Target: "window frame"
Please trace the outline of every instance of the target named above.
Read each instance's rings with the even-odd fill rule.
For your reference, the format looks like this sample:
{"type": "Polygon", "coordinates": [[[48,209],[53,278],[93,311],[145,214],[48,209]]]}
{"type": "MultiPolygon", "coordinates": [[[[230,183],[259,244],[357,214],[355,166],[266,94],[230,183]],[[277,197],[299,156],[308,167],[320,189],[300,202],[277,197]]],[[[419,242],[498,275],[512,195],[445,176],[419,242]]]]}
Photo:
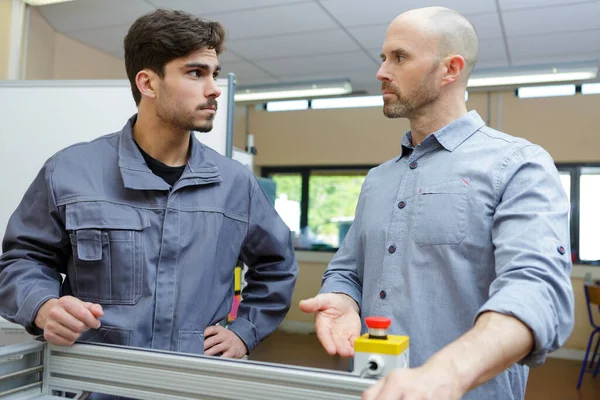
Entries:
{"type": "MultiPolygon", "coordinates": [[[[377,166],[375,165],[330,165],[326,166],[286,166],[280,167],[266,166],[261,168],[261,176],[264,178],[268,178],[273,174],[299,174],[301,177],[301,190],[300,213],[300,229],[302,229],[308,225],[309,203],[309,189],[311,172],[316,171],[320,172],[327,171],[350,171],[363,170],[367,172],[371,169],[377,166]]],[[[324,250],[327,251],[337,251],[338,247],[331,250],[324,250]]],[[[306,250],[309,251],[324,251],[322,250],[306,250]]]]}
{"type": "Polygon", "coordinates": [[[577,264],[591,266],[600,266],[600,260],[581,260],[580,255],[580,190],[582,171],[586,168],[600,168],[600,163],[594,162],[587,162],[583,163],[555,163],[556,167],[559,172],[569,172],[571,177],[570,198],[570,209],[571,213],[570,226],[570,235],[573,264],[577,264]]]}

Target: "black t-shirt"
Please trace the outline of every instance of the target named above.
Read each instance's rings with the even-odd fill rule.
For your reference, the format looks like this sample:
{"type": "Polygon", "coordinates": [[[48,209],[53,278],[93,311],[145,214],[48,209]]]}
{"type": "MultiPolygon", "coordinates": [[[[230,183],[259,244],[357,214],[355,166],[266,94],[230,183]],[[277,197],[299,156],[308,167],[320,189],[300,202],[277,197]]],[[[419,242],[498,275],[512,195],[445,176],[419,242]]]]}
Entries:
{"type": "Polygon", "coordinates": [[[176,183],[183,173],[186,165],[176,167],[172,167],[165,164],[155,159],[149,155],[136,143],[136,144],[147,164],[150,170],[156,175],[162,178],[167,183],[172,186],[176,183]]]}

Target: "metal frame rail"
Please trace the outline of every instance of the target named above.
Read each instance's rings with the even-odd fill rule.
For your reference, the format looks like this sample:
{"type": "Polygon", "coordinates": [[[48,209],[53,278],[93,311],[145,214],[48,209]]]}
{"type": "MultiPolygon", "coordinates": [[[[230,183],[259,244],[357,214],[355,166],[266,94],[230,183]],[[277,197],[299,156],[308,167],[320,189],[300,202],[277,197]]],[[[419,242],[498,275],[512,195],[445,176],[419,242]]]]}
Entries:
{"type": "Polygon", "coordinates": [[[96,344],[76,344],[70,347],[63,347],[37,342],[0,347],[0,399],[59,399],[67,397],[83,400],[92,392],[142,399],[180,400],[185,399],[224,400],[232,399],[259,400],[341,400],[360,399],[363,391],[375,382],[370,379],[364,379],[348,373],[239,360],[220,359],[208,357],[96,344]]]}

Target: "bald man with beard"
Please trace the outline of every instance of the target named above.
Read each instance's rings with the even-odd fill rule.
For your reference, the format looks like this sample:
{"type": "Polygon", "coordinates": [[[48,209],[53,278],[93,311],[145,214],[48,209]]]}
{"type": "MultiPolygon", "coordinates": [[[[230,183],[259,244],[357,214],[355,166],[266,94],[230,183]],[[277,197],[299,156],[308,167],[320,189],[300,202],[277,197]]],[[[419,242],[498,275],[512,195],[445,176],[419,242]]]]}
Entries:
{"type": "Polygon", "coordinates": [[[354,340],[366,330],[365,317],[378,315],[392,318],[391,334],[410,336],[410,369],[394,370],[365,393],[363,399],[443,400],[450,399],[508,400],[524,398],[529,367],[542,364],[548,354],[561,346],[572,332],[574,299],[570,278],[571,267],[568,221],[569,203],[551,157],[544,149],[527,141],[489,128],[475,111],[467,112],[464,96],[469,76],[476,62],[479,44],[472,22],[454,10],[436,7],[409,11],[397,17],[388,28],[382,50],[382,64],[376,76],[382,84],[385,117],[409,119],[411,129],[401,139],[401,154],[370,171],[360,193],[354,223],[325,273],[320,294],[299,304],[303,311],[315,314],[316,332],[327,353],[352,357],[354,340]]]}

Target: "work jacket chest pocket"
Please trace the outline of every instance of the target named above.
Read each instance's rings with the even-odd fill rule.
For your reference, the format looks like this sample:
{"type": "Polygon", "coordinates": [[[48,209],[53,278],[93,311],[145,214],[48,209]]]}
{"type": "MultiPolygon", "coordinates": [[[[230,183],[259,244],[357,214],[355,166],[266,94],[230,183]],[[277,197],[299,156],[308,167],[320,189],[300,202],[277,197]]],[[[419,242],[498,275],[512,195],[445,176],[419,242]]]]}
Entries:
{"type": "Polygon", "coordinates": [[[143,239],[144,229],[149,227],[149,217],[141,210],[127,206],[104,202],[83,202],[66,205],[66,228],[70,233],[72,253],[68,268],[68,275],[74,295],[84,301],[106,304],[134,305],[142,296],[142,288],[144,253],[143,239]]]}

